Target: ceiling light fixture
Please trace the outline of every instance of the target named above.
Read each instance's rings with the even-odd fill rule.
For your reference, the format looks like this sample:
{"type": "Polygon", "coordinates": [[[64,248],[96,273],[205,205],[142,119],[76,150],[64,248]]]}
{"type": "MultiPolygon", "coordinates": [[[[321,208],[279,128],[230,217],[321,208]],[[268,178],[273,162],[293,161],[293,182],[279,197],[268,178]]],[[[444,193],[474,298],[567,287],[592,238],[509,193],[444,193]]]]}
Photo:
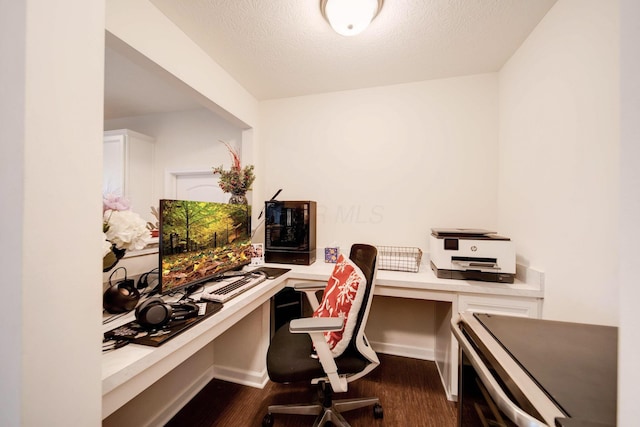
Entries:
{"type": "Polygon", "coordinates": [[[377,15],[381,10],[384,0],[321,0],[320,5],[321,11],[324,17],[338,34],[345,36],[352,36],[358,34],[364,30],[377,15]]]}

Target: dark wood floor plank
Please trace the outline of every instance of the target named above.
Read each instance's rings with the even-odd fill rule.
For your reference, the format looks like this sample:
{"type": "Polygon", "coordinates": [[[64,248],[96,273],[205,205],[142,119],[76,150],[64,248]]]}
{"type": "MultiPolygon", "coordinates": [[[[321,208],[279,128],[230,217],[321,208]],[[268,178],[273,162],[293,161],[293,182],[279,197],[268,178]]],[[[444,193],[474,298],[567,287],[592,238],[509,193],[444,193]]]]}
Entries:
{"type": "MultiPolygon", "coordinates": [[[[337,393],[334,398],[365,397],[375,396],[379,398],[384,409],[384,418],[380,420],[373,419],[373,408],[364,408],[347,412],[343,414],[352,427],[385,427],[406,426],[435,427],[452,427],[456,425],[456,405],[446,399],[435,363],[427,361],[380,354],[381,365],[367,376],[349,384],[349,390],[345,393],[337,393]]],[[[286,385],[269,382],[263,390],[214,379],[179,412],[166,426],[171,427],[215,427],[241,427],[260,426],[269,404],[278,404],[310,402],[316,398],[315,388],[305,384],[286,385]]],[[[299,427],[313,424],[313,417],[274,414],[274,427],[299,427]]]]}

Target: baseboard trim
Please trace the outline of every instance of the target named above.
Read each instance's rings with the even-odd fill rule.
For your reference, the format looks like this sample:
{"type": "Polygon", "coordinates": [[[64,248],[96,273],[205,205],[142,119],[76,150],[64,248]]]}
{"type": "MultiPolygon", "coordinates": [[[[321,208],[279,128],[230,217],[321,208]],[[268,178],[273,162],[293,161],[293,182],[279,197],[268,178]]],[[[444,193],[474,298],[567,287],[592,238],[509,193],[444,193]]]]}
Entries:
{"type": "MultiPolygon", "coordinates": [[[[227,366],[213,365],[213,377],[225,381],[261,389],[265,387],[269,379],[266,370],[258,371],[249,371],[227,366]]],[[[379,353],[430,361],[435,361],[435,354],[433,349],[428,349],[419,347],[377,342],[370,342],[375,351],[379,353]]]]}
{"type": "Polygon", "coordinates": [[[214,378],[242,385],[250,386],[252,387],[261,389],[265,387],[268,381],[268,375],[266,369],[261,371],[250,371],[224,366],[214,365],[213,369],[213,373],[214,378]]]}
{"type": "Polygon", "coordinates": [[[389,343],[377,342],[369,341],[375,351],[379,353],[397,356],[406,357],[422,360],[433,361],[435,360],[435,353],[433,349],[389,343]]]}

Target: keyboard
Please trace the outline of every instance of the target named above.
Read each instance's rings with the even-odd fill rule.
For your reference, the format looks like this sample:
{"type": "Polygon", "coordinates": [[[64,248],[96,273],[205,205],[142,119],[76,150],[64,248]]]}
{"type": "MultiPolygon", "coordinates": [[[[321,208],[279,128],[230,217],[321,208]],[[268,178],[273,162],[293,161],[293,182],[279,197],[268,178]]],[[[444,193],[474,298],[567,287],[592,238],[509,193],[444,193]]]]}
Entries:
{"type": "Polygon", "coordinates": [[[261,273],[249,273],[244,276],[231,282],[222,282],[206,288],[200,297],[201,300],[203,300],[223,303],[250,289],[266,280],[266,276],[261,273]]]}

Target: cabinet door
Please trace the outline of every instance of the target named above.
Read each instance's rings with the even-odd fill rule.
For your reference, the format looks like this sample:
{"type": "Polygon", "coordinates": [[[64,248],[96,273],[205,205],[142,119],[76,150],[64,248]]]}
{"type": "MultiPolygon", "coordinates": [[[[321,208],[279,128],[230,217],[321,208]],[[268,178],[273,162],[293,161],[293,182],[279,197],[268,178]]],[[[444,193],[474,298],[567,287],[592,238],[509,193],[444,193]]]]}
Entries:
{"type": "Polygon", "coordinates": [[[158,199],[154,195],[153,187],[154,173],[154,141],[151,137],[126,129],[110,131],[104,132],[103,145],[103,194],[111,193],[125,197],[130,201],[131,210],[139,214],[147,221],[156,222],[151,213],[151,206],[158,207],[158,199]]]}
{"type": "Polygon", "coordinates": [[[111,135],[104,137],[103,152],[103,194],[107,194],[111,193],[121,196],[125,195],[125,139],[124,135],[111,135]]]}
{"type": "Polygon", "coordinates": [[[541,299],[524,297],[489,296],[481,295],[460,295],[458,298],[458,309],[460,313],[465,312],[474,312],[536,318],[541,317],[541,299]]]}

